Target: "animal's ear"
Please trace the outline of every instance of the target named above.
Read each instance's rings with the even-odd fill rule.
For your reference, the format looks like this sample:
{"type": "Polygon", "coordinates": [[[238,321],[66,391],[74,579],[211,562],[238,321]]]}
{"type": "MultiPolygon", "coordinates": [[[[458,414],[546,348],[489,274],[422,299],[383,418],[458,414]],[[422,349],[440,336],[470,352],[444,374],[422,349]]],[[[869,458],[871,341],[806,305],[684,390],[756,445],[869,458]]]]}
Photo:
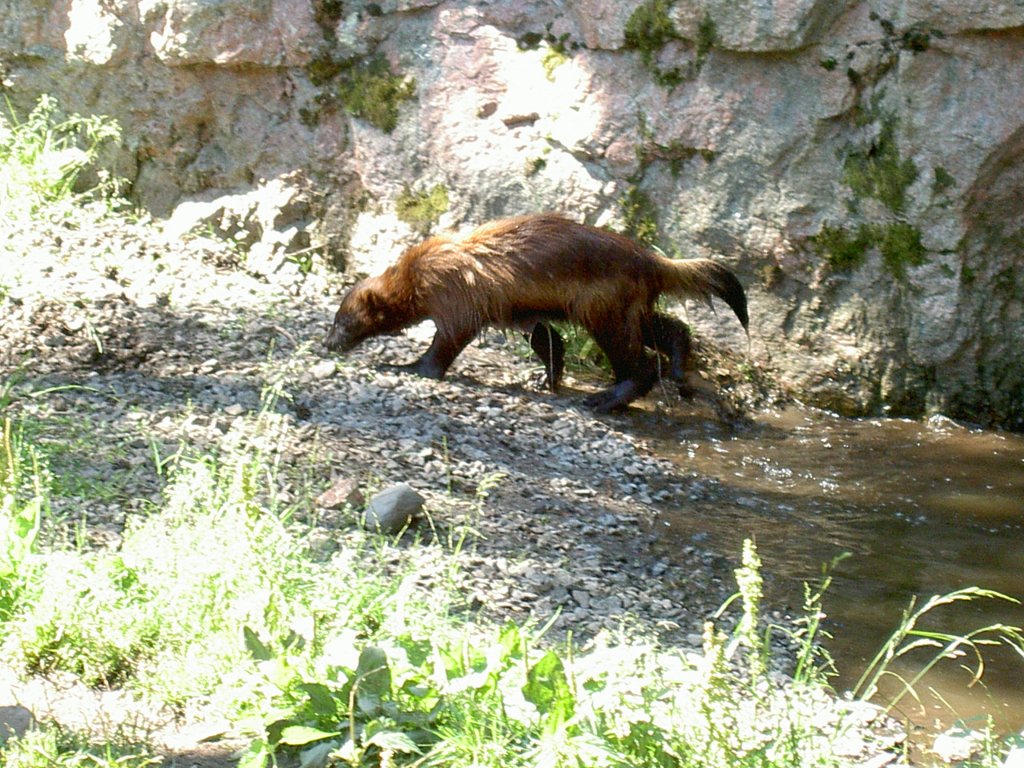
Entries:
{"type": "Polygon", "coordinates": [[[363,286],[363,290],[360,299],[367,314],[373,317],[377,317],[385,314],[386,305],[383,297],[376,285],[368,283],[363,286]]]}

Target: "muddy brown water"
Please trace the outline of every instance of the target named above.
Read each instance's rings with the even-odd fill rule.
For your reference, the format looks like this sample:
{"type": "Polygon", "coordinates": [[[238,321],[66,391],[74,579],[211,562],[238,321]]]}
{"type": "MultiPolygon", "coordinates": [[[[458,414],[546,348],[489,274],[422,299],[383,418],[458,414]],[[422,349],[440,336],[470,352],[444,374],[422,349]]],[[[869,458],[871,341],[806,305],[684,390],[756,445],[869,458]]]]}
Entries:
{"type": "MultiPolygon", "coordinates": [[[[804,582],[820,579],[822,566],[845,552],[850,555],[834,566],[832,583],[825,597],[826,628],[835,638],[828,644],[840,674],[834,685],[848,691],[896,625],[912,597],[922,600],[968,586],[979,586],[1024,600],[1024,435],[971,429],[941,418],[921,422],[893,419],[852,420],[802,408],[758,414],[752,427],[730,433],[699,417],[670,426],[664,418],[651,431],[656,452],[677,462],[681,470],[713,477],[710,499],[679,509],[663,509],[660,538],[666,552],[692,543],[736,559],[745,538],[754,538],[771,583],[768,601],[797,611],[802,603],[804,582]]],[[[940,664],[917,687],[922,702],[906,699],[899,712],[918,728],[932,731],[962,720],[979,727],[990,714],[1003,734],[1024,730],[1024,658],[1006,649],[987,649],[984,681],[971,687],[961,661],[940,664]]],[[[1024,627],[1024,606],[984,599],[934,613],[926,626],[962,632],[1000,622],[1024,627]]],[[[911,655],[893,671],[912,676],[925,658],[911,655]]]]}

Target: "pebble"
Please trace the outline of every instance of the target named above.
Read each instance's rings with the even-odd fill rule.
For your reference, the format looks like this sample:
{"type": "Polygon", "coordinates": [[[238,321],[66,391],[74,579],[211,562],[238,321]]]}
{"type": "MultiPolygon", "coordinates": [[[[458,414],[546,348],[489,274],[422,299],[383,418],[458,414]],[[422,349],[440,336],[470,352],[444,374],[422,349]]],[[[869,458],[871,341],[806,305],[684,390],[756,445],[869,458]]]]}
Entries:
{"type": "Polygon", "coordinates": [[[358,482],[355,478],[341,477],[336,480],[316,498],[315,504],[325,509],[336,510],[342,509],[347,505],[357,509],[365,504],[365,499],[358,482]]]}
{"type": "Polygon", "coordinates": [[[422,511],[426,499],[405,483],[399,483],[376,494],[367,503],[363,519],[363,527],[375,532],[392,535],[402,532],[422,511]]]}
{"type": "Polygon", "coordinates": [[[334,360],[325,360],[312,365],[309,369],[309,374],[313,379],[318,380],[326,379],[334,375],[337,366],[334,360]]]}

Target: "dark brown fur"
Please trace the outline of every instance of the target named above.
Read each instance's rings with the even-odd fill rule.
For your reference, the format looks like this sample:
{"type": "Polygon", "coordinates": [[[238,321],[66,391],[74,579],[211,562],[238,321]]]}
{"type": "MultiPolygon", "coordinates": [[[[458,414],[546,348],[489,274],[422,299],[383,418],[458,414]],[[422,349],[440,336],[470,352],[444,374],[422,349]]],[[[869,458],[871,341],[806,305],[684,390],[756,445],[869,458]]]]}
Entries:
{"type": "Polygon", "coordinates": [[[668,355],[671,375],[682,377],[690,339],[685,324],[654,311],[656,299],[663,294],[707,299],[716,294],[732,308],[745,329],[748,322],[745,293],[731,271],[709,259],[669,260],[618,234],[576,223],[555,214],[540,214],[488,223],[461,239],[433,237],[405,251],[394,266],[355,285],[343,299],[324,344],[330,349],[345,352],[368,337],[395,332],[430,318],[437,328],[432,344],[419,361],[403,368],[439,380],[463,348],[486,326],[531,331],[531,345],[545,364],[550,387],[557,388],[562,366],[563,344],[546,320],[566,320],[584,327],[597,341],[612,365],[617,384],[587,399],[599,412],[620,408],[649,391],[657,377],[657,367],[644,349],[645,345],[668,355]]]}

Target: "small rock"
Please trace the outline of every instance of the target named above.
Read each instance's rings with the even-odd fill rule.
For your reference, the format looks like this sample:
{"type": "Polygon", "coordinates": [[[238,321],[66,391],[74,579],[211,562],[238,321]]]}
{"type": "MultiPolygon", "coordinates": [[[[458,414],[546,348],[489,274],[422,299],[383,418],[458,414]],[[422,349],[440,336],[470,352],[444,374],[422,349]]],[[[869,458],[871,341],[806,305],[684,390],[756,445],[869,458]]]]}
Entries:
{"type": "Polygon", "coordinates": [[[983,742],[984,736],[980,732],[961,727],[954,727],[936,737],[931,751],[945,763],[961,762],[968,759],[975,753],[983,742]]]}
{"type": "Polygon", "coordinates": [[[371,498],[367,506],[364,518],[364,527],[385,534],[398,534],[421,512],[424,502],[423,497],[405,483],[400,483],[382,491],[371,498]]]}
{"type": "Polygon", "coordinates": [[[309,369],[309,375],[315,380],[321,380],[329,378],[335,373],[337,367],[335,360],[324,360],[312,365],[309,369]]]}
{"type": "Polygon", "coordinates": [[[335,480],[331,486],[316,498],[315,504],[320,507],[333,510],[342,509],[346,504],[354,507],[361,507],[365,502],[365,498],[359,487],[358,483],[355,479],[343,477],[335,480]]]}
{"type": "Polygon", "coordinates": [[[0,746],[12,738],[21,738],[32,727],[34,720],[32,712],[20,705],[11,705],[7,706],[0,706],[0,746]]]}
{"type": "Polygon", "coordinates": [[[571,594],[573,598],[580,607],[584,609],[588,608],[591,604],[591,595],[587,592],[583,590],[572,590],[571,594]]]}

